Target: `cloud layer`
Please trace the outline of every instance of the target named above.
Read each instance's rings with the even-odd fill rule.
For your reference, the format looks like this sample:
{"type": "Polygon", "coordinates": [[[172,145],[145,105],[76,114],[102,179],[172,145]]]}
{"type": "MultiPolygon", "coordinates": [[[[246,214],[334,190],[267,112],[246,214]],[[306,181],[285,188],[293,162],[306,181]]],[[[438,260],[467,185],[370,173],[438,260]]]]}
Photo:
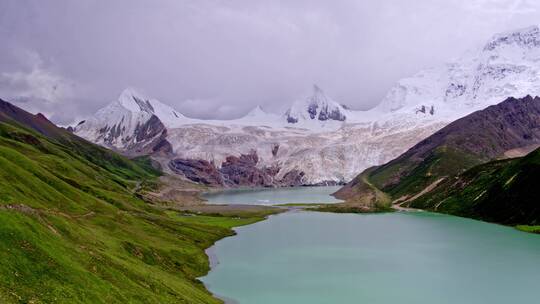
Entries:
{"type": "Polygon", "coordinates": [[[321,0],[258,1],[250,0],[121,0],[111,1],[89,0],[5,0],[0,3],[0,37],[3,46],[0,50],[0,97],[14,99],[29,110],[47,112],[57,123],[68,124],[90,114],[115,98],[124,87],[135,86],[177,108],[186,115],[204,118],[231,118],[240,116],[257,104],[272,112],[282,112],[294,100],[307,94],[313,83],[319,84],[335,99],[357,109],[365,109],[377,104],[395,81],[422,68],[439,64],[485,41],[494,33],[530,25],[540,21],[537,0],[382,0],[378,1],[364,0],[325,1],[321,0]]]}

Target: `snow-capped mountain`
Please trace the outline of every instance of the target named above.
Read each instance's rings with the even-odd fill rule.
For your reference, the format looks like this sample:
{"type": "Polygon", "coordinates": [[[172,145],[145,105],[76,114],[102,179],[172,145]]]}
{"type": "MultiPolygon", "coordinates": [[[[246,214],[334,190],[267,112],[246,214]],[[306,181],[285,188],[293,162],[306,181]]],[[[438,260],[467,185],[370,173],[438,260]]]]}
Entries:
{"type": "Polygon", "coordinates": [[[132,89],[126,89],[121,94],[118,99],[100,110],[92,117],[80,123],[75,128],[76,134],[91,141],[114,149],[132,154],[141,154],[154,152],[152,146],[159,145],[165,139],[167,132],[167,127],[171,126],[178,125],[187,120],[184,116],[170,107],[154,99],[150,99],[132,89]]]}
{"type": "Polygon", "coordinates": [[[303,101],[295,103],[285,115],[268,114],[258,106],[242,118],[231,120],[200,120],[188,118],[171,108],[157,101],[144,96],[132,89],[124,91],[117,100],[97,112],[95,116],[79,124],[75,129],[75,133],[101,145],[121,151],[129,155],[152,154],[166,168],[173,159],[203,160],[218,167],[226,162],[230,156],[251,155],[254,150],[258,157],[257,167],[278,170],[271,178],[276,181],[287,180],[292,172],[301,173],[303,184],[343,183],[365,168],[388,160],[414,144],[421,138],[429,135],[442,125],[435,121],[422,125],[423,119],[416,115],[413,120],[394,117],[385,120],[379,113],[349,111],[324,94],[321,89],[315,87],[312,95],[303,101]],[[299,119],[292,124],[287,117],[293,113],[299,119]],[[344,116],[344,120],[328,118],[344,116]],[[371,120],[378,115],[381,119],[371,120]],[[312,120],[310,112],[315,116],[312,120]]]}
{"type": "Polygon", "coordinates": [[[380,111],[399,112],[409,112],[416,111],[422,105],[433,109],[434,113],[449,119],[463,116],[471,112],[499,102],[510,96],[517,97],[540,94],[540,29],[537,25],[531,27],[496,35],[479,50],[467,53],[458,60],[439,67],[420,72],[412,77],[400,80],[397,85],[390,90],[388,94],[378,107],[380,111]]]}
{"type": "Polygon", "coordinates": [[[201,120],[188,118],[156,100],[147,98],[133,90],[125,90],[118,99],[75,128],[75,133],[92,141],[133,155],[159,152],[156,157],[166,168],[172,159],[203,160],[219,168],[230,156],[257,155],[256,167],[273,170],[272,179],[281,180],[290,172],[302,172],[302,183],[313,184],[332,182],[346,182],[368,167],[386,162],[396,157],[421,140],[452,121],[472,112],[500,102],[511,96],[540,95],[540,28],[534,27],[496,35],[480,49],[468,53],[461,58],[442,66],[422,71],[411,77],[400,80],[388,93],[378,106],[368,111],[352,111],[333,100],[316,86],[309,97],[295,102],[284,115],[269,114],[257,107],[242,118],[233,120],[201,120]]]}
{"type": "Polygon", "coordinates": [[[345,121],[347,118],[347,111],[343,106],[329,98],[317,85],[314,85],[313,94],[307,99],[295,102],[289,110],[285,114],[287,122],[292,124],[303,123],[314,120],[323,121],[327,121],[331,120],[336,121],[345,121]]]}

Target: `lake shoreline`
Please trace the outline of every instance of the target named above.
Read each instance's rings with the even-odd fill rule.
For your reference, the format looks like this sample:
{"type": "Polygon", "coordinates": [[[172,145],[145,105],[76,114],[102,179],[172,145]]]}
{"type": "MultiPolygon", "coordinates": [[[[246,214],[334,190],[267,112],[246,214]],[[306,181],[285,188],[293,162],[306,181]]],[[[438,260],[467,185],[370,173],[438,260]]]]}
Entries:
{"type": "MultiPolygon", "coordinates": [[[[217,243],[222,241],[228,238],[235,237],[237,233],[236,229],[243,227],[249,226],[265,221],[269,220],[271,217],[290,212],[298,211],[298,208],[289,207],[287,208],[283,208],[279,211],[276,210],[276,213],[269,215],[255,222],[245,225],[237,226],[232,228],[233,234],[222,238],[218,240],[212,244],[207,248],[204,251],[206,255],[209,262],[209,269],[204,275],[197,278],[198,281],[202,283],[206,290],[211,293],[213,297],[224,302],[224,304],[238,304],[238,302],[232,299],[227,298],[219,295],[212,292],[207,284],[200,279],[205,277],[219,264],[219,260],[215,251],[215,247],[217,243]]],[[[276,207],[276,209],[281,209],[277,207],[276,207]]]]}
{"type": "MultiPolygon", "coordinates": [[[[477,260],[477,250],[484,252],[493,252],[494,248],[507,252],[513,261],[523,260],[534,251],[513,250],[514,246],[499,247],[499,236],[506,235],[505,242],[519,244],[532,243],[520,240],[526,239],[530,241],[530,234],[513,232],[509,227],[481,221],[439,213],[425,212],[412,212],[404,211],[382,214],[343,215],[325,212],[301,212],[305,210],[290,210],[277,217],[273,217],[274,221],[262,221],[257,225],[247,225],[240,230],[236,229],[235,240],[224,238],[219,240],[205,251],[211,264],[209,272],[218,271],[211,276],[198,278],[212,295],[228,304],[235,304],[239,301],[245,302],[247,298],[254,296],[252,288],[256,288],[265,294],[266,284],[259,282],[261,278],[245,281],[246,274],[240,275],[229,267],[240,261],[254,267],[253,274],[259,276],[281,265],[284,260],[300,258],[280,271],[291,271],[298,274],[324,267],[319,273],[334,273],[333,277],[341,276],[339,268],[350,274],[350,265],[357,265],[354,274],[362,281],[371,283],[369,272],[376,270],[374,265],[388,266],[396,263],[392,268],[390,279],[394,278],[394,274],[406,277],[420,269],[427,277],[435,275],[431,267],[427,267],[424,259],[418,259],[414,264],[394,262],[392,250],[388,250],[388,245],[410,237],[411,252],[429,256],[429,262],[445,272],[443,276],[437,275],[425,281],[426,285],[433,283],[435,287],[440,285],[431,280],[442,280],[438,283],[456,282],[453,278],[456,267],[462,271],[467,271],[467,267],[462,267],[469,258],[463,258],[463,253],[448,242],[439,242],[446,237],[463,244],[462,248],[473,248],[470,257],[475,263],[487,263],[484,258],[477,260]],[[320,255],[303,255],[301,259],[296,253],[286,258],[278,255],[291,252],[290,244],[297,244],[301,250],[292,252],[321,252],[316,250],[321,245],[318,241],[312,243],[321,233],[326,235],[331,245],[338,240],[334,237],[337,232],[345,234],[345,241],[329,251],[320,251],[326,254],[339,249],[339,256],[345,254],[348,266],[343,268],[339,261],[334,259],[335,267],[324,268],[330,256],[320,255]],[[244,239],[244,245],[258,248],[265,247],[262,251],[254,253],[249,251],[241,252],[238,241],[244,239]],[[386,256],[382,260],[391,262],[372,263],[372,258],[381,256],[377,253],[372,255],[374,247],[386,256]],[[471,231],[471,227],[484,242],[479,244],[470,234],[464,231],[471,231]],[[284,247],[263,244],[270,239],[281,243],[284,247]],[[312,263],[301,271],[297,268],[303,266],[306,259],[314,259],[312,263]],[[371,245],[369,250],[364,249],[366,242],[357,238],[366,238],[371,245]],[[277,248],[289,248],[284,251],[277,250],[269,256],[265,254],[277,248]],[[356,242],[356,253],[351,253],[351,242],[356,242]],[[453,259],[443,258],[448,253],[452,253],[453,259]],[[243,286],[251,290],[242,295],[243,286]],[[373,233],[382,235],[385,237],[370,237],[373,233]],[[262,272],[256,270],[259,266],[267,269],[262,272]],[[256,264],[261,259],[266,266],[256,264]],[[221,276],[222,283],[214,279],[221,276]],[[217,247],[218,242],[227,242],[217,247]],[[351,229],[351,225],[355,225],[358,229],[351,229]],[[231,257],[235,262],[230,265],[231,257]],[[271,263],[266,259],[275,259],[271,263]],[[228,272],[223,282],[223,275],[228,272]],[[235,286],[232,293],[230,287],[235,286]],[[338,226],[332,228],[333,223],[338,226]],[[341,251],[346,247],[348,251],[341,251]],[[389,230],[393,233],[384,233],[389,230]],[[286,223],[294,226],[288,227],[286,223]],[[352,254],[347,257],[347,252],[352,254]]],[[[275,280],[275,274],[270,273],[269,277],[281,292],[281,300],[288,298],[287,287],[291,284],[303,284],[310,281],[296,279],[284,285],[275,280]]],[[[349,291],[356,290],[353,285],[339,284],[333,287],[336,299],[342,299],[349,292],[339,292],[343,286],[349,291]]],[[[474,275],[479,275],[478,282],[482,282],[490,276],[490,271],[485,272],[481,269],[492,269],[487,264],[475,270],[474,275]]],[[[413,290],[421,288],[414,284],[403,283],[403,290],[413,290]]],[[[499,257],[482,254],[492,263],[499,263],[499,257]]],[[[456,290],[455,295],[459,299],[459,291],[467,286],[454,286],[456,290]]],[[[531,261],[518,266],[524,269],[529,269],[531,261]]],[[[519,284],[514,286],[516,293],[522,291],[519,284]]],[[[398,294],[390,294],[387,299],[395,299],[398,294]]],[[[414,292],[408,295],[413,299],[419,294],[414,292]]],[[[372,284],[377,286],[387,279],[378,278],[382,281],[372,284]]],[[[533,278],[538,275],[532,272],[527,274],[533,278]]],[[[320,284],[326,285],[332,284],[332,280],[320,284]]],[[[401,279],[397,282],[409,282],[409,280],[401,279]]],[[[481,288],[488,288],[491,284],[487,284],[481,288]]],[[[513,267],[509,268],[503,271],[512,271],[513,267]]],[[[267,299],[263,294],[260,299],[267,299]]],[[[312,296],[306,294],[307,299],[312,296]]],[[[531,281],[525,280],[523,284],[531,281]]]]}

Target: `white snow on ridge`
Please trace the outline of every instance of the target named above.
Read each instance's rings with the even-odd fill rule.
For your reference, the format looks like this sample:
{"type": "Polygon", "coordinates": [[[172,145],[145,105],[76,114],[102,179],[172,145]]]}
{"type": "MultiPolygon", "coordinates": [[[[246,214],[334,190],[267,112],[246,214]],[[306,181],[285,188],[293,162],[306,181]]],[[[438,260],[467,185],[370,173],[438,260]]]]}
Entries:
{"type": "Polygon", "coordinates": [[[155,116],[167,128],[167,140],[171,143],[175,157],[206,159],[219,165],[228,156],[248,153],[252,149],[257,150],[261,161],[259,165],[279,165],[282,175],[294,169],[306,172],[305,182],[314,184],[327,181],[346,182],[368,167],[384,163],[398,156],[418,142],[452,121],[475,111],[500,102],[509,97],[522,97],[526,95],[540,95],[540,27],[533,27],[496,35],[480,49],[468,53],[461,58],[445,65],[422,71],[410,77],[402,79],[392,88],[378,106],[368,111],[356,111],[348,109],[332,99],[316,86],[311,96],[293,103],[287,112],[282,115],[267,113],[258,106],[242,118],[231,120],[204,120],[188,118],[172,108],[154,99],[148,98],[132,89],[125,90],[119,98],[75,129],[76,134],[103,145],[125,150],[132,143],[138,128],[155,116]],[[276,145],[280,145],[277,153],[271,153],[276,145]]]}
{"type": "Polygon", "coordinates": [[[383,111],[409,113],[418,109],[421,105],[434,106],[435,114],[444,119],[456,119],[472,112],[500,102],[509,97],[523,97],[527,95],[540,95],[540,29],[537,25],[527,28],[496,35],[480,49],[466,54],[462,58],[437,68],[425,70],[411,77],[400,80],[397,85],[393,87],[377,108],[383,111]]]}

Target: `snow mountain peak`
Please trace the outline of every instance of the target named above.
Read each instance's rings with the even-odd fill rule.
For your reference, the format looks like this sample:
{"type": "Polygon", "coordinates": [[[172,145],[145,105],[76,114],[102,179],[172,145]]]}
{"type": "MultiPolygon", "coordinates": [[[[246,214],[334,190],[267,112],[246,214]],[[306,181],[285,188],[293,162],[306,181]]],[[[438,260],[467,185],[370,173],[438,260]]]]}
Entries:
{"type": "Polygon", "coordinates": [[[313,94],[304,100],[300,100],[294,103],[291,108],[287,111],[285,115],[288,123],[297,123],[305,121],[310,121],[314,120],[325,121],[331,120],[336,121],[345,121],[347,117],[346,115],[347,111],[344,107],[327,96],[321,88],[316,85],[313,85],[313,94]]]}
{"type": "Polygon", "coordinates": [[[529,94],[536,95],[540,94],[540,33],[540,27],[536,25],[529,27],[495,35],[481,48],[467,53],[459,59],[441,66],[422,71],[411,77],[402,79],[391,89],[377,108],[383,112],[398,113],[431,113],[431,111],[417,111],[424,106],[429,109],[434,108],[434,116],[445,117],[444,119],[454,119],[497,103],[509,97],[519,98],[529,94]]]}
{"type": "Polygon", "coordinates": [[[132,88],[128,88],[123,90],[118,99],[106,108],[113,107],[117,104],[126,109],[134,113],[146,113],[150,115],[156,115],[163,123],[168,124],[168,123],[177,124],[180,120],[185,119],[184,115],[175,110],[171,107],[155,99],[151,99],[136,89],[132,88]]]}
{"type": "Polygon", "coordinates": [[[324,95],[324,93],[322,89],[316,84],[313,84],[313,93],[316,94],[320,94],[324,95]]]}
{"type": "Polygon", "coordinates": [[[262,108],[260,105],[258,105],[249,112],[248,113],[246,116],[253,117],[265,115],[267,115],[267,114],[262,108]]]}
{"type": "Polygon", "coordinates": [[[535,48],[540,46],[540,28],[538,25],[535,25],[515,30],[509,32],[496,34],[484,47],[484,51],[492,51],[503,46],[514,45],[521,47],[535,48]]]}
{"type": "Polygon", "coordinates": [[[75,133],[94,142],[123,152],[130,155],[159,153],[163,168],[167,168],[174,159],[203,160],[220,166],[232,155],[237,158],[257,150],[258,166],[277,172],[276,178],[282,180],[303,174],[302,183],[317,184],[348,181],[368,167],[385,163],[399,155],[453,120],[502,101],[509,97],[516,97],[540,95],[540,27],[535,26],[497,35],[478,48],[450,63],[422,71],[410,77],[402,79],[389,91],[385,99],[374,109],[366,111],[349,110],[332,99],[318,86],[313,85],[313,91],[304,98],[293,103],[284,116],[268,113],[257,107],[241,118],[233,120],[204,120],[187,118],[171,108],[132,89],[125,90],[117,101],[100,110],[96,115],[75,127],[75,133]]]}
{"type": "Polygon", "coordinates": [[[131,88],[127,88],[119,95],[118,99],[114,101],[98,111],[95,115],[76,126],[74,132],[80,136],[105,146],[120,150],[132,150],[136,153],[141,153],[147,149],[150,145],[161,141],[166,133],[166,128],[181,125],[189,119],[169,106],[162,103],[155,99],[150,99],[135,89],[131,88]]]}
{"type": "Polygon", "coordinates": [[[133,112],[142,112],[153,113],[154,111],[153,107],[148,98],[133,88],[124,89],[118,98],[117,102],[123,107],[133,112]]]}

